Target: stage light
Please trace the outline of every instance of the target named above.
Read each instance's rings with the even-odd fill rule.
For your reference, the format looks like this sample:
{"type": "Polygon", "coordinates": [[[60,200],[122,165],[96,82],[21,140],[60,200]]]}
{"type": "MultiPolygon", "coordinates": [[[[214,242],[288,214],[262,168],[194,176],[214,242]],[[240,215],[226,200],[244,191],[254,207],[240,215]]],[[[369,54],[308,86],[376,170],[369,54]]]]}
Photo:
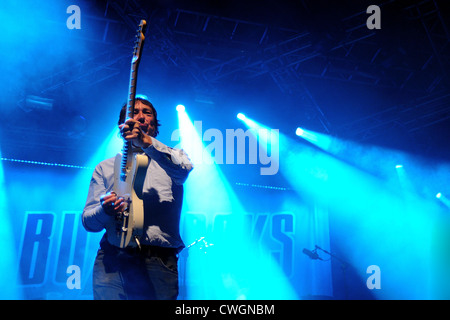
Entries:
{"type": "Polygon", "coordinates": [[[447,207],[450,208],[450,201],[445,195],[440,192],[438,192],[435,197],[443,204],[447,207]]]}
{"type": "MultiPolygon", "coordinates": [[[[206,241],[215,245],[208,249],[207,255],[195,245],[189,249],[189,263],[185,266],[182,260],[181,269],[185,269],[186,278],[193,282],[198,281],[199,286],[187,288],[184,298],[193,299],[205,299],[216,298],[233,300],[244,297],[251,299],[265,298],[292,299],[298,298],[296,293],[271,255],[261,255],[259,251],[253,248],[262,244],[254,243],[255,238],[249,237],[247,230],[248,215],[246,210],[227,179],[213,159],[208,145],[205,146],[202,131],[202,123],[198,121],[191,121],[188,112],[178,113],[179,130],[171,136],[172,141],[179,141],[177,148],[181,147],[186,151],[194,165],[194,169],[190,174],[185,184],[181,229],[183,239],[188,243],[200,243],[206,241]],[[220,258],[232,252],[240,263],[236,265],[233,261],[224,261],[220,258]],[[271,279],[265,282],[262,289],[260,279],[268,273],[272,275],[271,279]],[[255,261],[259,262],[261,268],[255,271],[254,266],[255,261]],[[214,228],[206,227],[210,220],[214,224],[214,228]],[[235,243],[239,243],[239,249],[236,253],[235,243]],[[228,241],[232,236],[234,241],[228,241]],[[208,279],[204,283],[202,279],[208,279]]],[[[243,115],[239,117],[249,120],[243,115]]]]}
{"type": "Polygon", "coordinates": [[[331,145],[333,141],[331,136],[324,134],[323,134],[309,130],[308,130],[298,127],[296,130],[296,135],[313,144],[322,149],[326,151],[330,151],[331,145]]]}
{"type": "MultiPolygon", "coordinates": [[[[261,175],[273,175],[277,173],[279,168],[279,157],[278,142],[279,130],[270,128],[248,117],[241,113],[240,112],[237,116],[245,125],[248,129],[245,133],[241,132],[248,137],[248,152],[249,162],[254,164],[258,162],[257,156],[259,158],[259,162],[265,166],[260,169],[261,175]]],[[[239,150],[245,150],[246,146],[245,138],[238,141],[238,148],[242,148],[239,150]]],[[[241,164],[245,162],[245,157],[242,157],[236,161],[241,164]]]]}
{"type": "Polygon", "coordinates": [[[298,127],[296,130],[296,135],[298,136],[302,136],[304,134],[304,130],[302,128],[298,127]]]}
{"type": "Polygon", "coordinates": [[[180,104],[176,106],[176,110],[179,112],[184,112],[185,110],[185,106],[180,104]]]}
{"type": "MultiPolygon", "coordinates": [[[[362,271],[369,265],[360,261],[377,261],[377,265],[383,265],[385,279],[390,278],[398,280],[397,290],[373,292],[377,298],[403,298],[412,299],[420,297],[432,297],[432,293],[416,290],[427,284],[432,273],[427,269],[429,265],[430,249],[433,233],[430,232],[440,218],[445,191],[437,201],[421,196],[424,189],[423,185],[416,186],[413,182],[424,183],[433,175],[427,174],[429,168],[415,167],[408,160],[407,155],[376,146],[355,143],[329,136],[333,144],[324,152],[300,141],[297,137],[280,134],[280,171],[294,192],[298,192],[300,196],[310,199],[319,207],[329,208],[335,223],[333,234],[335,241],[344,247],[355,246],[358,250],[352,249],[346,258],[353,265],[358,265],[362,271]],[[414,258],[418,254],[427,258],[417,264],[414,258]],[[372,173],[373,164],[379,166],[380,172],[372,173]],[[335,146],[342,147],[337,155],[333,152],[335,146]],[[407,273],[408,265],[414,265],[415,269],[407,273]],[[414,275],[421,274],[412,282],[408,280],[414,275]],[[397,252],[402,252],[401,257],[397,252]]],[[[300,137],[319,147],[324,140],[323,134],[302,129],[303,133],[300,137]]],[[[436,195],[437,191],[430,194],[432,198],[436,195]]]]}

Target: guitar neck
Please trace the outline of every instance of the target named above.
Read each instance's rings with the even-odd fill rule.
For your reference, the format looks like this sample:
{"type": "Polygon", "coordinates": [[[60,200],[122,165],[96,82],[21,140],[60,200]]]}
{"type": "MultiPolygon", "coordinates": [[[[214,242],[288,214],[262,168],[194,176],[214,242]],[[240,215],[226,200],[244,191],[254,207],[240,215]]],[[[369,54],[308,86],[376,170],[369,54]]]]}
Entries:
{"type": "MultiPolygon", "coordinates": [[[[142,52],[145,36],[144,36],[146,29],[147,25],[145,20],[141,20],[139,27],[137,38],[138,39],[135,45],[131,64],[130,79],[128,97],[126,115],[127,115],[126,120],[130,119],[134,117],[134,111],[136,91],[138,69],[142,52]]],[[[132,159],[132,146],[131,142],[125,141],[122,152],[121,173],[122,180],[124,181],[126,178],[127,169],[130,168],[132,159]]]]}
{"type": "Polygon", "coordinates": [[[134,108],[136,92],[137,76],[138,70],[139,60],[133,58],[132,64],[131,65],[130,78],[129,89],[127,107],[127,115],[128,119],[133,118],[134,116],[134,108]]]}
{"type": "MultiPolygon", "coordinates": [[[[130,81],[128,97],[127,106],[127,112],[126,110],[127,120],[134,117],[134,109],[136,92],[137,74],[137,62],[133,61],[131,70],[130,75],[130,81]]],[[[132,152],[132,145],[130,141],[125,141],[122,150],[121,175],[124,180],[126,177],[127,168],[129,168],[131,164],[132,152]]]]}

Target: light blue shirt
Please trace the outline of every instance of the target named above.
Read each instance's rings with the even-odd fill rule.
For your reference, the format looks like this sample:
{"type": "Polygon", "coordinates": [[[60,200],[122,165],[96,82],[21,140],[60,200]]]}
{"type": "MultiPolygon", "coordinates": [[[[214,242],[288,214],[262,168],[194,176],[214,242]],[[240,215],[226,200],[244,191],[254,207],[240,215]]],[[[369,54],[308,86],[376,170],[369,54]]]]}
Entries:
{"type": "MultiPolygon", "coordinates": [[[[139,243],[145,245],[151,245],[181,249],[185,246],[180,236],[179,227],[183,196],[183,185],[193,167],[191,162],[184,150],[170,148],[152,137],[152,145],[142,151],[149,157],[149,163],[143,187],[144,217],[144,234],[139,243]]],[[[114,164],[115,158],[109,158],[99,163],[94,170],[91,180],[87,199],[82,216],[82,223],[86,230],[92,232],[101,232],[113,217],[106,214],[100,203],[100,197],[109,192],[113,191],[114,175],[114,164]]]]}

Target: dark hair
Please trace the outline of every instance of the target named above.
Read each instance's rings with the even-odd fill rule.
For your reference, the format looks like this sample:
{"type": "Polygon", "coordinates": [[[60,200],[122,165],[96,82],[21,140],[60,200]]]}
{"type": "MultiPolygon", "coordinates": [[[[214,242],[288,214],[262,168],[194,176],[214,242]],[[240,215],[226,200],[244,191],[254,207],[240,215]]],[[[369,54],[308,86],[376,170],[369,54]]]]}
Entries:
{"type": "MultiPolygon", "coordinates": [[[[146,96],[142,95],[136,95],[135,100],[135,102],[138,101],[150,107],[151,107],[154,116],[155,122],[155,130],[154,137],[156,137],[159,133],[159,129],[158,129],[161,125],[158,119],[157,118],[157,112],[155,108],[152,103],[148,100],[146,96]]],[[[119,125],[124,123],[126,119],[127,103],[124,103],[121,108],[119,119],[118,123],[119,125]]]]}

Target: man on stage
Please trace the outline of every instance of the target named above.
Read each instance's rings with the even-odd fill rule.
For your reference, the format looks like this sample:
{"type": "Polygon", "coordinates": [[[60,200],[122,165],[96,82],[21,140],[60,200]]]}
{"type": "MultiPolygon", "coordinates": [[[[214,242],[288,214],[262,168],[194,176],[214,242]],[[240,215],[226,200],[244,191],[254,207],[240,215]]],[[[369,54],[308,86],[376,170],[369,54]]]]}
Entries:
{"type": "MultiPolygon", "coordinates": [[[[119,125],[121,136],[148,157],[149,161],[143,185],[142,196],[144,208],[144,231],[142,237],[136,241],[132,240],[126,248],[120,248],[108,242],[108,233],[104,234],[95,260],[93,274],[93,285],[94,299],[176,299],[178,295],[178,254],[184,247],[179,230],[183,196],[183,185],[193,167],[191,161],[183,150],[170,148],[155,139],[160,125],[155,108],[145,96],[136,96],[133,118],[125,121],[126,105],[123,106],[120,114],[119,125]]],[[[119,214],[125,209],[127,203],[122,196],[114,193],[114,157],[98,163],[93,173],[85,206],[82,216],[82,224],[88,232],[100,232],[119,214]]]]}

